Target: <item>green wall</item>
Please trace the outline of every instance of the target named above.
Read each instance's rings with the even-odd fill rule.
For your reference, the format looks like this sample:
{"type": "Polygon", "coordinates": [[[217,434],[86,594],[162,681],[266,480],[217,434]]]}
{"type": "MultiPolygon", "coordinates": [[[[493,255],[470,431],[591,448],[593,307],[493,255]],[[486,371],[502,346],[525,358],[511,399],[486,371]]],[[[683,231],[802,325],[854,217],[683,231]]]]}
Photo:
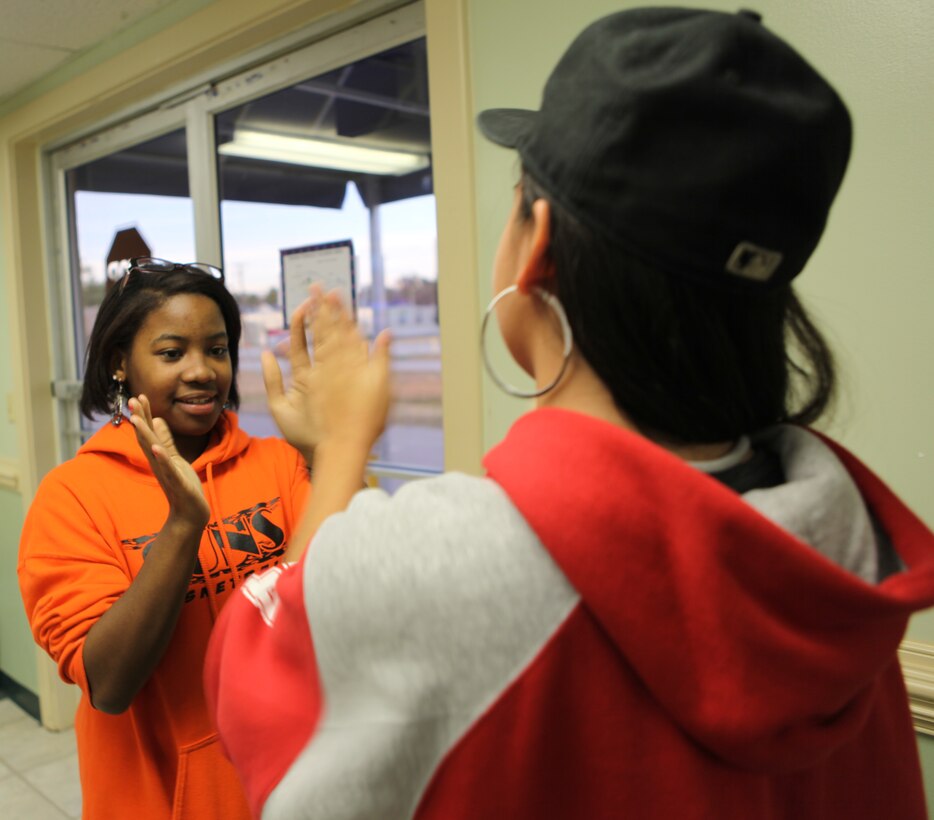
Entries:
{"type": "MultiPolygon", "coordinates": [[[[6,313],[0,310],[0,361],[0,459],[16,460],[19,456],[19,449],[16,425],[10,422],[7,410],[8,399],[13,393],[12,352],[10,330],[10,323],[6,318],[6,313]]],[[[4,258],[0,254],[0,297],[5,307],[7,298],[6,278],[8,273],[5,269],[4,258]]],[[[8,203],[0,199],[0,209],[8,207],[8,203]]]]}
{"type": "Polygon", "coordinates": [[[0,560],[2,567],[0,574],[0,670],[22,685],[36,693],[38,687],[35,648],[28,626],[19,592],[15,570],[18,535],[22,525],[23,513],[20,495],[0,489],[0,519],[4,522],[3,533],[0,537],[0,560]]]}
{"type": "Polygon", "coordinates": [[[925,790],[927,798],[929,818],[934,818],[934,737],[923,735],[918,735],[919,748],[922,770],[925,781],[925,790]]]}
{"type": "MultiPolygon", "coordinates": [[[[0,669],[19,683],[35,691],[37,686],[37,676],[34,645],[30,634],[21,602],[15,572],[18,540],[23,518],[21,496],[15,492],[0,489],[0,521],[4,522],[0,530],[0,669]]],[[[17,462],[20,454],[17,426],[9,420],[7,409],[8,397],[13,395],[12,346],[9,321],[0,321],[0,459],[17,462]]],[[[6,301],[6,272],[0,255],[0,300],[6,301]]]]}

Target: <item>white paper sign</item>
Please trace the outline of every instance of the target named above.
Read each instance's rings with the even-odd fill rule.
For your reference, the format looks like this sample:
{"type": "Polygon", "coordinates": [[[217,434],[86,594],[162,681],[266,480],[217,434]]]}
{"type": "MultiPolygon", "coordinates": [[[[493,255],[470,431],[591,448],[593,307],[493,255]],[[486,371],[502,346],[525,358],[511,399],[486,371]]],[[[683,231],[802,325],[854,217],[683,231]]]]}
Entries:
{"type": "Polygon", "coordinates": [[[293,312],[308,295],[309,285],[319,283],[325,293],[335,289],[340,293],[343,304],[356,316],[354,269],[353,264],[353,248],[351,240],[327,243],[297,248],[280,250],[282,273],[283,303],[286,328],[293,312]]]}

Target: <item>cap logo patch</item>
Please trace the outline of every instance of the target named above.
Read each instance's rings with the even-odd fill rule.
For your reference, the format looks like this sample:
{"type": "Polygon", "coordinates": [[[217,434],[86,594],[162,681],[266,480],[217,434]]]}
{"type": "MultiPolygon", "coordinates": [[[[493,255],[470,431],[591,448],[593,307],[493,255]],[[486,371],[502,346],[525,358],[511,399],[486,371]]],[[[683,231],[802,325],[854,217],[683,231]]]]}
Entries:
{"type": "Polygon", "coordinates": [[[763,282],[768,281],[782,262],[783,254],[779,252],[763,248],[747,241],[743,241],[737,245],[727,262],[725,268],[728,272],[751,280],[763,282]]]}

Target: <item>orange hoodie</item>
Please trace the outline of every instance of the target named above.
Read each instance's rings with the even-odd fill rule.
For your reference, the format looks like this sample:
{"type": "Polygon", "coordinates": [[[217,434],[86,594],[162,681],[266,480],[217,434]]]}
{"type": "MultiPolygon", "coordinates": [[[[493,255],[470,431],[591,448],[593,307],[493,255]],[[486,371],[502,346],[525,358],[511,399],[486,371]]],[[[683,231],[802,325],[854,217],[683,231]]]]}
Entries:
{"type": "Polygon", "coordinates": [[[131,818],[138,820],[237,820],[250,817],[237,776],[220,750],[206,707],[201,683],[203,661],[211,628],[227,596],[247,576],[277,562],[299,517],[308,486],[308,471],[299,453],[279,439],[256,439],[239,429],[235,413],[223,413],[205,452],[194,462],[212,511],[174,636],[157,668],[124,714],[110,716],[91,707],[83,659],[84,641],[91,627],[131,584],[168,513],[168,503],[138,444],[131,424],[106,425],[81,447],[76,457],[52,470],[42,481],[25,521],[21,539],[18,574],[27,615],[36,640],[57,663],[61,678],[83,690],[76,721],[84,820],[131,818]]]}

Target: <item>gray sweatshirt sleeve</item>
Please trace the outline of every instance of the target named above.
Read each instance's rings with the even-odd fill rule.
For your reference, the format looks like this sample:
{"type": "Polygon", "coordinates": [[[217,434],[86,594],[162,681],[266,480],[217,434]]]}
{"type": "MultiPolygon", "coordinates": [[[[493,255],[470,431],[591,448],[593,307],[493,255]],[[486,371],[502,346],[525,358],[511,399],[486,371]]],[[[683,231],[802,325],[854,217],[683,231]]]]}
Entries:
{"type": "Polygon", "coordinates": [[[311,544],[305,564],[304,596],[324,694],[324,716],[315,735],[266,803],[263,818],[409,818],[442,757],[537,655],[575,607],[579,597],[499,486],[488,479],[449,474],[408,485],[391,497],[376,489],[358,493],[346,511],[327,520],[311,544]]]}

